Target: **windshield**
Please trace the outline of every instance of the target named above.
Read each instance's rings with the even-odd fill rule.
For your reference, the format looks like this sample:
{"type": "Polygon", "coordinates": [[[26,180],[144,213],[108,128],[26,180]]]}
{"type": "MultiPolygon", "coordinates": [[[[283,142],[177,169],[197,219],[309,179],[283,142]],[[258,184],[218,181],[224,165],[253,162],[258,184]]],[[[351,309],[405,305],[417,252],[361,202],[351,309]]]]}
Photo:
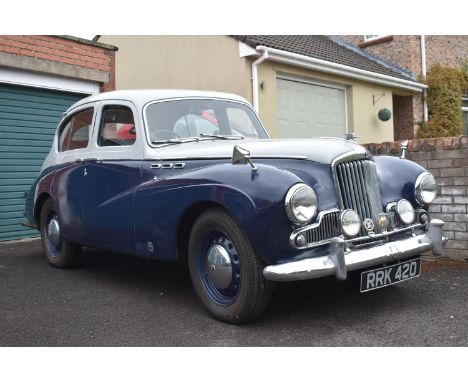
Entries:
{"type": "Polygon", "coordinates": [[[164,143],[165,141],[180,142],[187,138],[208,139],[238,139],[247,138],[264,139],[268,138],[255,113],[247,106],[241,103],[222,100],[206,99],[186,99],[161,102],[150,104],[146,109],[146,119],[149,138],[152,143],[164,143]]]}

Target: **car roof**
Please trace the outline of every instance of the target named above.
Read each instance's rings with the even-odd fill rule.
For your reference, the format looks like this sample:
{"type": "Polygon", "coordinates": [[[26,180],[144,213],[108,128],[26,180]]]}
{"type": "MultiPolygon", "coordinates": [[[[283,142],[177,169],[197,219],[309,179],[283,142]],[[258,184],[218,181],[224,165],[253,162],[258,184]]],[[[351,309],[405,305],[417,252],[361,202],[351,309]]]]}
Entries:
{"type": "Polygon", "coordinates": [[[228,93],[209,91],[190,90],[178,89],[136,89],[132,90],[122,90],[99,93],[85,98],[72,105],[67,112],[86,103],[107,100],[124,100],[133,102],[136,105],[141,107],[147,103],[152,101],[156,101],[168,99],[189,98],[217,98],[231,100],[248,103],[248,101],[237,95],[228,93]]]}

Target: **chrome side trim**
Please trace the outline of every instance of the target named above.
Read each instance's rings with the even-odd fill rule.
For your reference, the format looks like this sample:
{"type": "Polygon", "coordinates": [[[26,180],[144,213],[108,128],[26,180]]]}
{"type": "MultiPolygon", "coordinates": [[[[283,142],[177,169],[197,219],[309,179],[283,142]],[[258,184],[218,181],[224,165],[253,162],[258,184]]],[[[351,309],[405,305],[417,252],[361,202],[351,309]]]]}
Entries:
{"type": "Polygon", "coordinates": [[[443,245],[447,242],[447,238],[443,236],[442,229],[444,222],[434,218],[429,224],[429,229],[427,233],[415,236],[405,239],[363,249],[353,250],[347,250],[345,240],[334,240],[328,255],[324,256],[275,265],[270,265],[264,268],[263,274],[266,279],[273,281],[294,281],[318,278],[334,275],[341,280],[347,278],[347,272],[387,263],[408,258],[429,250],[433,251],[434,255],[441,255],[443,245]]]}
{"type": "Polygon", "coordinates": [[[172,169],[170,168],[180,169],[185,168],[185,163],[153,163],[149,165],[151,169],[172,169]]]}

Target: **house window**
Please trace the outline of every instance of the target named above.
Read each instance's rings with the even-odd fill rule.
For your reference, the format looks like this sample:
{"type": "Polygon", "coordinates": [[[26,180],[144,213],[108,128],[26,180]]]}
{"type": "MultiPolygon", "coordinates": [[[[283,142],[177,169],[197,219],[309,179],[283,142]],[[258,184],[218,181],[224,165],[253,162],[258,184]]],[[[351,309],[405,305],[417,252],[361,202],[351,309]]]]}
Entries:
{"type": "Polygon", "coordinates": [[[464,135],[468,135],[468,98],[463,98],[462,101],[462,105],[463,123],[463,130],[462,134],[464,135]]]}
{"type": "Polygon", "coordinates": [[[364,35],[364,41],[367,41],[374,40],[387,36],[385,35],[364,35]]]}

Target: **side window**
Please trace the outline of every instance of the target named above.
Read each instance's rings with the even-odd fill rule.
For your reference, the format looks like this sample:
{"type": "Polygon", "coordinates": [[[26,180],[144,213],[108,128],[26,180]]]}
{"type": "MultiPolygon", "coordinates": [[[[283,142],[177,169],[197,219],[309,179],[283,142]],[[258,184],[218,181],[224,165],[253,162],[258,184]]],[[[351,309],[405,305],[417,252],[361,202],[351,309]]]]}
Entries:
{"type": "Polygon", "coordinates": [[[259,138],[256,128],[253,124],[252,120],[247,113],[243,109],[239,108],[227,108],[226,111],[230,127],[233,135],[241,135],[247,137],[259,138]]]}
{"type": "Polygon", "coordinates": [[[65,151],[84,148],[88,147],[89,139],[89,133],[93,118],[94,109],[91,108],[77,113],[70,117],[62,126],[59,136],[59,151],[65,151]]]}
{"type": "Polygon", "coordinates": [[[132,145],[136,139],[136,132],[133,114],[130,108],[123,106],[105,106],[102,113],[101,122],[98,139],[98,146],[125,146],[132,145]]]}

